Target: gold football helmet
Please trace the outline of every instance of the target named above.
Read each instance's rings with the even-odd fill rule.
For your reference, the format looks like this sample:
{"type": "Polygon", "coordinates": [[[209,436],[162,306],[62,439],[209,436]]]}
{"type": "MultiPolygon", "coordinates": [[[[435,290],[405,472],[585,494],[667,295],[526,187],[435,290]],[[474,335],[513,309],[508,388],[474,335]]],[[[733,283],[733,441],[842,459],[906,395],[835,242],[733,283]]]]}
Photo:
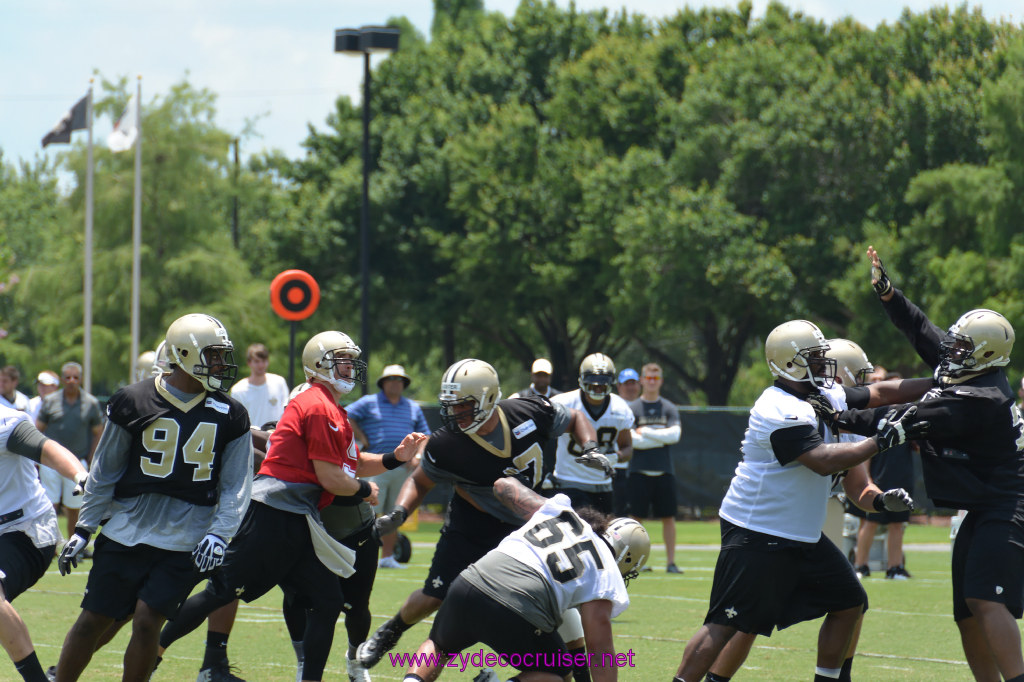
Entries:
{"type": "Polygon", "coordinates": [[[833,359],[837,362],[836,376],[842,385],[849,387],[856,386],[863,386],[868,384],[868,377],[874,370],[863,349],[856,343],[847,339],[837,338],[828,340],[829,349],[825,355],[829,358],[833,359]]]}
{"type": "Polygon", "coordinates": [[[988,309],[975,309],[964,314],[949,328],[940,350],[940,362],[937,372],[940,382],[948,384],[961,383],[991,368],[1008,365],[1015,338],[1013,327],[1002,314],[988,309]]]}
{"type": "Polygon", "coordinates": [[[836,373],[836,362],[826,356],[829,346],[820,329],[814,324],[806,320],[792,320],[776,327],[767,337],[765,347],[766,359],[773,376],[800,382],[806,382],[819,387],[831,387],[836,373]]]}
{"type": "Polygon", "coordinates": [[[440,416],[445,425],[454,432],[473,433],[490,417],[501,397],[501,393],[498,375],[491,365],[479,359],[466,359],[455,363],[446,370],[442,378],[441,389],[438,399],[441,407],[440,416]]]}
{"type": "Polygon", "coordinates": [[[651,544],[650,538],[644,527],[638,522],[632,519],[623,517],[615,519],[610,523],[604,535],[611,547],[621,574],[627,581],[637,576],[649,557],[651,544]]]}
{"type": "Polygon", "coordinates": [[[237,372],[237,365],[233,363],[233,345],[223,324],[216,318],[203,314],[188,314],[177,319],[169,327],[166,334],[166,341],[168,360],[170,364],[176,365],[199,382],[209,391],[227,391],[236,378],[237,372]]]}
{"type": "Polygon", "coordinates": [[[359,359],[362,351],[349,336],[339,331],[326,331],[315,335],[305,345],[302,355],[303,368],[307,381],[319,380],[332,388],[340,395],[349,393],[354,387],[356,382],[366,384],[366,362],[359,359]]]}
{"type": "Polygon", "coordinates": [[[616,379],[616,371],[614,363],[608,356],[601,353],[596,353],[586,356],[581,364],[578,383],[581,391],[595,401],[600,401],[608,396],[616,379]]]}

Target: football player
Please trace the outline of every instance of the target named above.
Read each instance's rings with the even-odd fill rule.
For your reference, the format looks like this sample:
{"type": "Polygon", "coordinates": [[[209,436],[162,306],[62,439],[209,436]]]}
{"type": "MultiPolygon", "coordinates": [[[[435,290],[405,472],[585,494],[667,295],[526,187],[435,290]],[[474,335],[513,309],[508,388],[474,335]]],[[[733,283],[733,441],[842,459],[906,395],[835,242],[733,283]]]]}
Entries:
{"type": "MultiPolygon", "coordinates": [[[[1024,681],[1024,663],[1017,620],[1024,614],[1024,475],[1024,423],[1006,373],[1015,337],[1013,327],[1001,313],[978,308],[962,315],[946,332],[936,325],[900,291],[894,288],[873,246],[868,248],[873,286],[893,324],[903,332],[924,362],[933,367],[935,384],[914,407],[932,424],[927,441],[920,445],[926,491],[937,506],[968,510],[955,539],[952,560],[953,612],[967,661],[976,679],[1024,681]]],[[[837,423],[844,429],[863,433],[872,414],[854,411],[840,414],[837,423]]]]}
{"type": "Polygon", "coordinates": [[[11,603],[41,578],[49,566],[61,537],[54,508],[38,479],[35,464],[46,464],[76,484],[75,494],[80,494],[88,474],[76,456],[60,444],[42,435],[34,426],[27,413],[0,405],[0,509],[6,510],[0,517],[0,638],[18,673],[27,682],[43,682],[47,679],[36,654],[26,625],[11,603]]]}
{"type": "MultiPolygon", "coordinates": [[[[569,651],[556,630],[564,610],[577,607],[582,614],[594,680],[604,682],[617,680],[611,620],[629,608],[626,581],[635,578],[650,554],[650,539],[641,524],[629,518],[614,519],[592,509],[574,510],[565,494],[546,499],[513,478],[497,479],[493,494],[527,523],[458,575],[434,621],[429,638],[418,648],[418,661],[407,672],[403,682],[431,682],[439,676],[448,658],[481,641],[524,672],[522,679],[559,682],[571,671],[569,651]],[[425,663],[431,655],[436,664],[425,663]]],[[[476,680],[498,680],[491,670],[477,675],[476,680]]]]}
{"type": "MultiPolygon", "coordinates": [[[[423,450],[427,437],[418,433],[409,434],[392,454],[358,453],[350,424],[340,402],[359,382],[365,382],[366,363],[360,359],[361,350],[345,333],[327,330],[312,337],[303,349],[302,364],[309,387],[291,399],[270,438],[267,453],[252,488],[252,500],[238,533],[225,552],[222,569],[211,577],[205,590],[188,599],[177,618],[166,625],[159,639],[163,648],[195,629],[212,611],[238,598],[251,602],[278,585],[298,600],[298,607],[305,609],[306,623],[302,647],[302,680],[321,680],[333,640],[335,624],[347,600],[337,576],[352,577],[358,562],[357,553],[325,533],[319,513],[339,495],[351,504],[353,524],[359,524],[359,502],[376,497],[377,487],[357,476],[372,476],[397,467],[423,450]]],[[[368,678],[350,659],[349,674],[353,679],[368,678]]]]}
{"type": "Polygon", "coordinates": [[[567,433],[558,437],[554,473],[557,490],[567,495],[575,508],[590,506],[604,513],[613,512],[611,468],[618,462],[628,462],[632,454],[632,440],[630,431],[635,421],[634,414],[626,402],[612,391],[616,378],[615,366],[611,358],[601,353],[594,353],[585,357],[580,366],[579,389],[553,397],[552,402],[563,404],[580,412],[594,427],[600,452],[600,470],[582,460],[582,449],[567,433]]]}
{"type": "MultiPolygon", "coordinates": [[[[844,389],[834,387],[836,361],[826,356],[829,347],[819,328],[807,320],[794,320],[778,326],[766,338],[765,355],[775,381],[755,402],[741,448],[743,456],[720,508],[722,539],[706,620],[687,645],[675,679],[680,682],[699,682],[736,632],[769,636],[772,630],[825,616],[818,638],[816,682],[822,682],[839,677],[850,638],[867,604],[866,594],[844,554],[822,532],[831,485],[831,475],[851,468],[895,444],[919,435],[928,425],[914,419],[914,409],[890,410],[878,423],[873,437],[857,442],[827,442],[814,406],[805,399],[814,394],[832,405],[845,405],[844,389]],[[764,584],[771,584],[773,589],[765,593],[764,584]]],[[[874,384],[868,396],[868,405],[881,404],[886,395],[874,384]]],[[[912,381],[909,386],[893,388],[893,393],[916,388],[912,381]]]]}
{"type": "Polygon", "coordinates": [[[600,454],[593,425],[577,411],[539,395],[502,400],[498,376],[492,365],[477,359],[466,359],[455,363],[444,372],[439,399],[444,426],[431,435],[423,458],[402,487],[394,510],[376,520],[380,535],[398,528],[438,482],[449,481],[454,487],[447,518],[423,588],[411,593],[397,614],[382,625],[356,652],[363,666],[372,667],[393,648],[406,630],[439,608],[452,581],[470,564],[476,561],[522,524],[522,520],[493,497],[493,482],[504,476],[518,476],[533,490],[539,489],[542,477],[542,445],[549,439],[568,431],[582,446],[581,453],[599,467],[600,454]]]}
{"type": "Polygon", "coordinates": [[[175,614],[202,574],[210,572],[222,562],[227,541],[234,535],[248,501],[252,480],[252,449],[248,417],[243,407],[226,394],[237,368],[232,361],[233,346],[225,328],[216,318],[201,314],[188,314],[174,321],[165,334],[172,373],[132,384],[114,393],[107,405],[108,421],[96,452],[75,533],[63,547],[57,564],[63,575],[76,565],[92,534],[101,526],[80,615],[65,639],[56,672],[57,681],[78,680],[105,632],[116,622],[134,615],[131,638],[124,655],[124,680],[146,680],[154,668],[160,625],[175,614]]]}

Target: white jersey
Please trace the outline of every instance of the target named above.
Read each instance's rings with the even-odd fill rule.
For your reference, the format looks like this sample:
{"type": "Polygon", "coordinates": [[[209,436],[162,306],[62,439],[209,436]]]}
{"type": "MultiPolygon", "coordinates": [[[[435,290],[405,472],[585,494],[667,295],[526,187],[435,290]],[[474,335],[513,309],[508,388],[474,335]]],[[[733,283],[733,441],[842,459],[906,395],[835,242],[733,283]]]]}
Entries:
{"type": "Polygon", "coordinates": [[[4,396],[0,395],[0,407],[8,407],[19,411],[26,412],[28,411],[30,399],[24,394],[19,391],[15,390],[13,402],[7,400],[4,396]]]}
{"type": "Polygon", "coordinates": [[[22,422],[31,423],[29,416],[24,412],[0,405],[0,516],[21,510],[22,514],[20,518],[0,526],[0,533],[19,531],[26,533],[37,548],[57,544],[61,539],[53,507],[39,481],[35,462],[29,458],[9,452],[7,448],[8,440],[15,428],[22,422]]]}
{"type": "Polygon", "coordinates": [[[568,496],[559,494],[546,501],[524,526],[503,539],[494,551],[508,556],[525,565],[545,578],[553,589],[558,615],[570,608],[595,600],[608,600],[612,602],[612,618],[620,615],[630,604],[625,584],[609,545],[572,509],[568,496]]]}
{"type": "Polygon", "coordinates": [[[280,420],[289,399],[289,391],[286,380],[279,375],[267,373],[265,382],[260,385],[251,385],[247,377],[235,383],[230,390],[230,394],[245,406],[250,418],[251,425],[258,428],[269,422],[280,420]]]}
{"type": "MultiPolygon", "coordinates": [[[[814,543],[819,540],[826,517],[828,499],[832,481],[831,476],[821,476],[795,460],[784,466],[775,457],[770,438],[776,430],[805,425],[818,429],[819,423],[811,404],[773,385],[764,391],[751,410],[748,425],[741,447],[743,456],[720,508],[720,516],[739,527],[800,542],[814,543]]],[[[845,394],[840,386],[822,390],[837,409],[845,409],[845,394]]],[[[822,438],[827,444],[837,441],[826,429],[822,438]]]]}
{"type": "MultiPolygon", "coordinates": [[[[596,430],[598,446],[614,466],[618,461],[617,440],[620,432],[631,430],[636,417],[626,401],[616,394],[610,394],[610,399],[603,412],[597,419],[592,418],[584,404],[585,399],[581,394],[581,390],[577,389],[551,398],[553,403],[558,403],[577,410],[591,422],[596,430]]],[[[560,485],[571,487],[575,484],[600,485],[605,484],[610,486],[611,478],[600,471],[577,463],[574,459],[582,454],[581,446],[575,442],[567,431],[557,439],[556,460],[554,475],[560,485]]]]}

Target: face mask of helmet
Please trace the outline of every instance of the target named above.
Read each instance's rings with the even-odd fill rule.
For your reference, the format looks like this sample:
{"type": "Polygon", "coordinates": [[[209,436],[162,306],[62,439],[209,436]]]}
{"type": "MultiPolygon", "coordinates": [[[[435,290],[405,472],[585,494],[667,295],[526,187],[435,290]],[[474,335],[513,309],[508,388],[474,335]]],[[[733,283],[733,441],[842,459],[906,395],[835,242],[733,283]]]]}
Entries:
{"type": "Polygon", "coordinates": [[[480,409],[475,398],[471,397],[460,398],[452,395],[446,397],[444,393],[439,397],[440,407],[440,416],[444,425],[454,431],[470,434],[475,433],[478,429],[489,416],[489,414],[480,409]]]}
{"type": "Polygon", "coordinates": [[[446,370],[441,383],[441,390],[438,397],[440,405],[440,415],[443,422],[451,431],[469,434],[475,433],[491,416],[501,396],[497,373],[488,363],[475,359],[468,359],[457,362],[446,370]]]}
{"type": "Polygon", "coordinates": [[[352,356],[344,350],[338,349],[326,352],[318,364],[322,372],[320,376],[328,382],[339,394],[346,394],[352,391],[357,383],[366,384],[366,363],[352,356]]]}
{"type": "Polygon", "coordinates": [[[614,376],[610,374],[588,372],[583,375],[580,380],[581,389],[591,398],[598,401],[602,400],[609,395],[612,386],[614,382],[614,376]]]}
{"type": "Polygon", "coordinates": [[[237,376],[237,366],[233,360],[233,346],[223,325],[215,318],[201,314],[188,314],[171,323],[166,336],[168,359],[199,382],[209,391],[227,391],[237,376]]]}
{"type": "Polygon", "coordinates": [[[612,549],[619,571],[627,583],[632,579],[637,577],[641,568],[646,564],[650,554],[650,538],[643,526],[637,521],[627,518],[617,518],[610,523],[604,535],[612,549]]]}

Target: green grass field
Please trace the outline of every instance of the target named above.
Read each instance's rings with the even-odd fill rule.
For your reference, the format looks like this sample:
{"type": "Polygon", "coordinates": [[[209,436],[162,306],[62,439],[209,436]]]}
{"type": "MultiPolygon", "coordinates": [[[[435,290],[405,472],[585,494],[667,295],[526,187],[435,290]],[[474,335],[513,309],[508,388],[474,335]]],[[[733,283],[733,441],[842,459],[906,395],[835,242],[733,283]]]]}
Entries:
{"type": "MultiPolygon", "coordinates": [[[[871,603],[854,667],[854,678],[876,682],[903,680],[971,680],[950,613],[949,551],[907,550],[907,565],[914,577],[911,581],[889,581],[873,576],[865,581],[871,603]]],[[[633,650],[636,667],[621,669],[621,680],[666,681],[672,678],[686,642],[703,621],[717,550],[686,546],[718,544],[718,523],[688,522],[679,524],[677,562],[686,572],[681,576],[665,574],[664,551],[654,551],[653,570],[630,584],[631,608],[615,622],[616,648],[621,651],[633,650]]],[[[294,656],[280,612],[280,592],[275,590],[261,600],[242,606],[229,645],[229,657],[242,676],[251,681],[295,680],[294,656]]],[[[44,668],[55,663],[65,634],[78,614],[78,606],[90,563],[86,561],[72,576],[60,577],[55,566],[35,587],[15,602],[31,633],[44,668]]],[[[817,623],[807,623],[758,640],[737,680],[792,680],[813,678],[817,623]]],[[[421,585],[432,553],[432,546],[417,545],[407,570],[379,571],[371,603],[374,628],[394,613],[409,593],[421,585]]],[[[153,680],[194,680],[202,657],[205,627],[172,646],[153,680]]],[[[95,656],[83,680],[120,680],[120,663],[127,640],[127,628],[95,656]]],[[[911,525],[906,531],[907,544],[948,543],[948,528],[911,525]]],[[[340,622],[325,680],[345,679],[344,644],[347,636],[340,622]]],[[[414,651],[430,628],[425,622],[408,631],[396,651],[414,651]]],[[[374,680],[401,680],[403,671],[391,667],[386,659],[371,672],[374,680]]],[[[434,543],[439,525],[423,523],[411,536],[414,543],[434,543]]],[[[448,669],[441,679],[473,679],[473,669],[464,673],[448,669]]],[[[654,542],[661,543],[660,526],[649,525],[654,542]]],[[[9,664],[0,679],[13,679],[13,666],[9,664]]]]}

